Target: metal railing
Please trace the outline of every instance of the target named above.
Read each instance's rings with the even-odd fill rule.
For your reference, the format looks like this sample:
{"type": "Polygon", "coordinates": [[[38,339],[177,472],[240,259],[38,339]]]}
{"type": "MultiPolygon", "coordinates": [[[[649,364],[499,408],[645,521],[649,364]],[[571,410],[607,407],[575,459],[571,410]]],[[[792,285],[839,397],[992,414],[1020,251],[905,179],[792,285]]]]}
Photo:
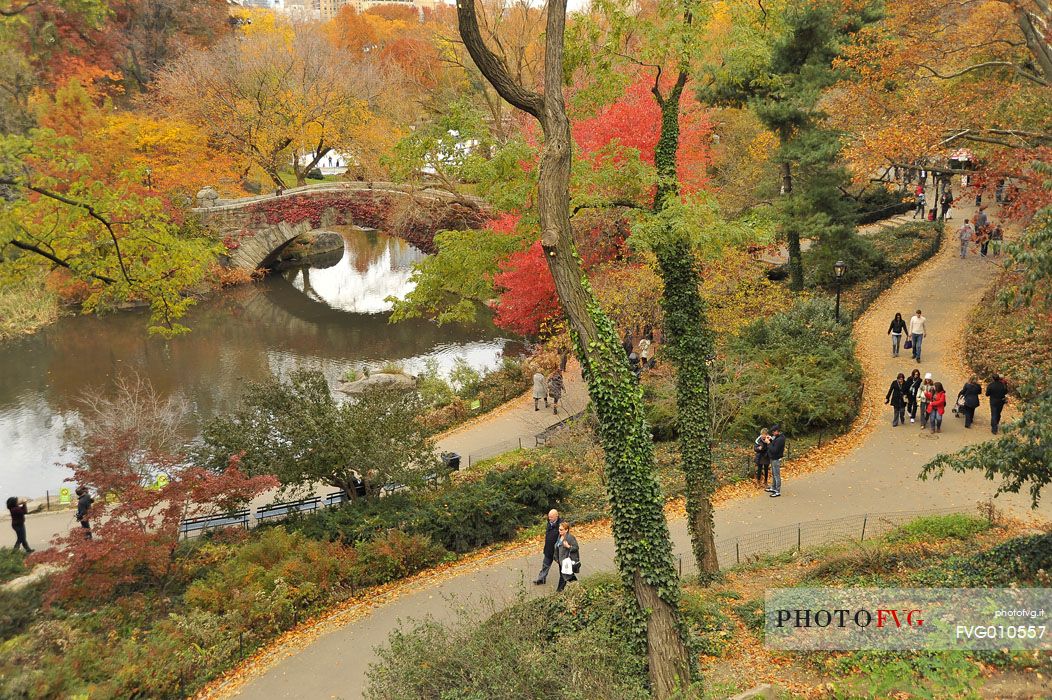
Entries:
{"type": "Polygon", "coordinates": [[[863,541],[879,537],[919,517],[959,513],[974,514],[985,513],[987,518],[992,518],[993,509],[988,507],[968,509],[949,507],[932,509],[866,513],[831,519],[810,521],[769,529],[723,541],[717,536],[717,555],[722,567],[751,562],[763,556],[777,555],[792,551],[799,552],[807,548],[847,541],[863,541]]]}

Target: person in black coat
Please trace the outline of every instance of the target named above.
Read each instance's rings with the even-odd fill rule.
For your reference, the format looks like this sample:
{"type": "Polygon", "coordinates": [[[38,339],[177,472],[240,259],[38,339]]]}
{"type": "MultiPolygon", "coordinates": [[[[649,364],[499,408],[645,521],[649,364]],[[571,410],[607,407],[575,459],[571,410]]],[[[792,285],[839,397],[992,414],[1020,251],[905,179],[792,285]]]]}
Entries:
{"type": "Polygon", "coordinates": [[[907,394],[908,386],[903,373],[899,373],[895,381],[893,381],[886,395],[885,403],[891,405],[894,410],[893,427],[898,426],[900,423],[905,424],[905,410],[907,402],[907,394]]]}
{"type": "Polygon", "coordinates": [[[80,522],[81,526],[85,531],[85,535],[88,540],[93,539],[88,515],[94,502],[86,486],[78,486],[75,492],[78,497],[78,503],[76,515],[76,519],[80,522]]]}
{"type": "Polygon", "coordinates": [[[1007,395],[1008,391],[1006,382],[999,375],[995,373],[992,378],[986,389],[986,395],[989,399],[991,414],[991,432],[996,435],[998,432],[1003,408],[1007,400],[1007,395]]]}
{"type": "Polygon", "coordinates": [[[29,547],[26,536],[26,527],[25,523],[28,512],[26,498],[9,497],[6,502],[11,518],[11,525],[16,535],[16,542],[14,546],[16,552],[21,545],[27,554],[31,553],[35,550],[29,547]]]}
{"type": "Polygon", "coordinates": [[[543,561],[542,566],[538,575],[534,580],[534,585],[543,585],[546,581],[547,576],[556,554],[556,545],[559,539],[559,527],[563,523],[557,510],[553,509],[548,512],[544,546],[543,549],[543,561]]]}
{"type": "Polygon", "coordinates": [[[969,380],[960,391],[957,398],[962,401],[961,410],[965,418],[965,428],[970,428],[974,419],[975,410],[979,405],[982,392],[982,386],[977,382],[977,378],[973,376],[969,380]]]}
{"type": "Polygon", "coordinates": [[[780,425],[777,424],[771,427],[771,433],[772,437],[768,447],[768,455],[770,460],[772,480],[773,482],[771,488],[766,489],[772,498],[781,496],[781,468],[786,446],[786,436],[782,433],[780,425]]]}
{"type": "Polygon", "coordinates": [[[907,411],[910,416],[910,423],[914,423],[916,418],[920,399],[919,394],[923,382],[921,375],[920,370],[914,369],[911,373],[910,377],[906,379],[906,391],[907,411]]]}

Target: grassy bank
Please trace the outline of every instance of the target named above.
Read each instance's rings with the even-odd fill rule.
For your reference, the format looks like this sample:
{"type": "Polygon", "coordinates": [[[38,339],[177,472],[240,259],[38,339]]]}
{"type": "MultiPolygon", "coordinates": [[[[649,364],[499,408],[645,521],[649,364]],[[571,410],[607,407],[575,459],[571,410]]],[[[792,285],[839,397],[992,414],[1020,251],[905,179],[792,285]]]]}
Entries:
{"type": "Polygon", "coordinates": [[[0,286],[0,342],[32,333],[57,320],[59,313],[58,297],[48,289],[41,280],[23,280],[0,286]]]}

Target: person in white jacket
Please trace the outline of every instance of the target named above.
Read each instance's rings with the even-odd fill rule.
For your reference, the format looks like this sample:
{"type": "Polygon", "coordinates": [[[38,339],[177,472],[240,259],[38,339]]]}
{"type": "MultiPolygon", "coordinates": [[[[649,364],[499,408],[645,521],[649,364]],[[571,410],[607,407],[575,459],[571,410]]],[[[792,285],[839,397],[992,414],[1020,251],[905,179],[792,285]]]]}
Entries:
{"type": "Polygon", "coordinates": [[[537,371],[533,376],[533,387],[532,394],[535,406],[535,411],[539,411],[539,401],[543,400],[546,408],[548,407],[548,383],[543,373],[537,371]]]}
{"type": "Polygon", "coordinates": [[[926,335],[926,319],[919,308],[909,322],[909,328],[912,344],[912,355],[916,362],[920,364],[921,358],[922,343],[926,335]]]}

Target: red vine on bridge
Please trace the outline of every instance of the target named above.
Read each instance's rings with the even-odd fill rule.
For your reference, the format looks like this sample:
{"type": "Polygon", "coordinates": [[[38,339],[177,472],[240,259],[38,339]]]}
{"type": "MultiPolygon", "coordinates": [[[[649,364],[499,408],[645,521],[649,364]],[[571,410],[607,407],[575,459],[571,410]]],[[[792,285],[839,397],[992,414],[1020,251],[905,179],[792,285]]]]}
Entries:
{"type": "MultiPolygon", "coordinates": [[[[284,222],[290,225],[309,222],[312,228],[321,228],[326,225],[356,225],[377,229],[405,240],[426,253],[435,253],[434,237],[439,231],[480,227],[489,217],[478,208],[457,202],[437,202],[398,198],[387,194],[368,192],[352,196],[342,195],[317,196],[307,194],[273,198],[252,205],[248,210],[253,218],[272,226],[284,222]]],[[[252,236],[256,231],[245,228],[240,237],[252,236]]],[[[225,242],[229,250],[239,245],[236,241],[225,242]]]]}

